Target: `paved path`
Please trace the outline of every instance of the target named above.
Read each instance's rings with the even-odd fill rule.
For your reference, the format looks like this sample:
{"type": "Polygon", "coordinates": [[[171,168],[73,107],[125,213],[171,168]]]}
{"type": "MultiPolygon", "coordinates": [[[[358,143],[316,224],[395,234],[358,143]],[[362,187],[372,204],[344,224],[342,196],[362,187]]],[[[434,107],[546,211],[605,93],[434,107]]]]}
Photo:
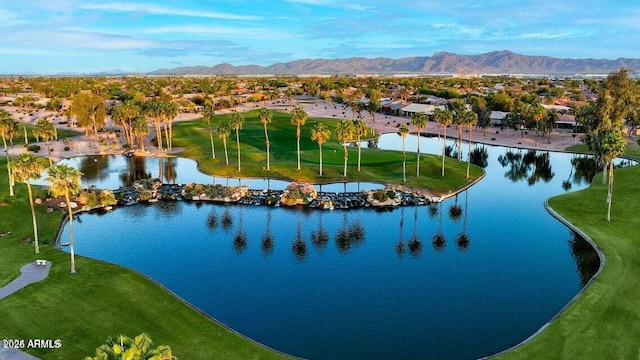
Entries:
{"type": "MultiPolygon", "coordinates": [[[[21,269],[21,275],[10,283],[0,289],[0,300],[33,283],[38,282],[44,279],[48,276],[51,265],[51,262],[47,261],[45,265],[37,265],[34,263],[25,264],[21,269]]],[[[10,349],[4,348],[2,342],[0,342],[0,360],[38,360],[38,358],[15,349],[10,349]]]]}

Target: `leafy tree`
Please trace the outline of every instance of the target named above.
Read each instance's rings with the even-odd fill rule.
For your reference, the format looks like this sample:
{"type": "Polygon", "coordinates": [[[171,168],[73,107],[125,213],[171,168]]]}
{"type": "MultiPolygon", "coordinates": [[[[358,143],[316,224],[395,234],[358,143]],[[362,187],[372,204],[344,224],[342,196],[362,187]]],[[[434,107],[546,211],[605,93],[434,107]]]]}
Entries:
{"type": "Polygon", "coordinates": [[[65,164],[57,164],[49,169],[49,174],[46,181],[50,183],[50,193],[54,196],[64,196],[68,213],[69,227],[69,237],[71,264],[71,268],[70,272],[73,274],[76,273],[75,262],[73,227],[73,214],[70,197],[78,194],[81,188],[80,184],[82,173],[79,171],[65,164]]]}
{"type": "Polygon", "coordinates": [[[317,142],[319,147],[319,176],[323,176],[323,165],[322,148],[322,144],[326,143],[330,137],[331,134],[328,128],[321,122],[318,122],[314,127],[311,132],[311,140],[317,142]]]}
{"type": "Polygon", "coordinates": [[[514,102],[512,98],[504,91],[500,91],[493,94],[488,97],[488,104],[490,109],[497,111],[509,112],[513,111],[514,102]]]}
{"type": "Polygon", "coordinates": [[[367,127],[364,121],[360,119],[357,119],[353,121],[353,126],[354,134],[356,137],[357,144],[358,148],[358,154],[357,171],[359,172],[361,168],[361,137],[365,135],[367,130],[367,127]]]}
{"type": "Polygon", "coordinates": [[[238,165],[238,172],[241,172],[241,164],[240,149],[239,134],[239,130],[242,129],[244,122],[244,118],[241,114],[234,110],[233,110],[230,116],[229,121],[229,125],[231,129],[235,130],[236,136],[237,151],[238,165]]]}
{"type": "Polygon", "coordinates": [[[421,112],[419,112],[411,116],[411,125],[415,126],[418,134],[417,155],[417,159],[416,176],[419,177],[420,175],[420,147],[421,131],[427,127],[428,120],[427,115],[421,112]]]}
{"type": "Polygon", "coordinates": [[[381,95],[380,90],[376,89],[372,89],[369,93],[368,97],[369,101],[367,105],[367,109],[371,117],[371,127],[374,128],[375,122],[375,114],[379,109],[380,111],[381,105],[380,106],[381,95]]]}
{"type": "Polygon", "coordinates": [[[85,360],[173,360],[177,358],[173,356],[170,346],[161,345],[155,348],[151,339],[146,333],[142,333],[133,339],[120,334],[116,339],[108,338],[105,343],[96,348],[94,357],[85,357],[85,360]]]}
{"type": "Polygon", "coordinates": [[[225,121],[220,124],[217,129],[218,136],[221,140],[222,138],[224,148],[225,156],[225,161],[226,165],[229,165],[228,153],[227,148],[227,139],[230,133],[230,129],[231,129],[228,121],[225,121]]]}
{"type": "Polygon", "coordinates": [[[273,112],[265,107],[261,107],[259,111],[258,118],[263,125],[264,128],[267,157],[267,163],[266,170],[269,171],[270,169],[270,143],[267,129],[267,125],[272,122],[273,116],[273,112]]]}
{"type": "Polygon", "coordinates": [[[44,170],[44,166],[39,163],[35,155],[28,153],[22,153],[19,157],[12,159],[9,165],[11,168],[13,177],[17,180],[26,184],[27,186],[29,201],[31,211],[34,234],[34,239],[35,253],[39,253],[39,248],[38,231],[31,184],[30,180],[38,180],[44,170]]]}
{"type": "Polygon", "coordinates": [[[398,132],[402,139],[402,144],[403,164],[402,166],[403,170],[403,182],[406,182],[406,155],[405,146],[406,138],[409,133],[409,129],[407,125],[405,123],[401,124],[399,128],[399,132],[398,132]]]}
{"type": "Polygon", "coordinates": [[[215,159],[215,149],[213,137],[212,126],[211,126],[215,115],[213,107],[209,105],[205,105],[203,109],[202,116],[203,120],[205,121],[207,125],[207,129],[209,134],[212,154],[212,159],[215,159]]]}
{"type": "Polygon", "coordinates": [[[301,128],[306,122],[308,115],[306,111],[297,105],[291,112],[291,123],[296,126],[297,148],[297,170],[301,170],[300,159],[300,144],[301,128]]]}
{"type": "Polygon", "coordinates": [[[336,130],[336,136],[338,140],[342,143],[344,152],[344,166],[343,177],[347,177],[348,152],[347,145],[348,141],[352,141],[354,133],[353,122],[345,119],[340,122],[336,130]]]}
{"type": "Polygon", "coordinates": [[[445,166],[446,144],[446,129],[448,125],[452,123],[453,119],[453,115],[450,110],[437,108],[434,111],[434,117],[436,122],[441,125],[444,129],[444,138],[442,154],[442,177],[446,176],[445,175],[445,166]]]}
{"type": "Polygon", "coordinates": [[[487,102],[484,97],[476,96],[472,96],[469,100],[473,111],[477,114],[478,121],[478,125],[483,129],[483,135],[486,135],[486,129],[490,124],[490,120],[491,110],[488,106],[487,102]]]}
{"type": "Polygon", "coordinates": [[[106,108],[103,101],[99,96],[92,94],[83,92],[76,95],[72,98],[71,111],[71,115],[75,115],[77,124],[85,129],[87,136],[91,135],[93,131],[94,140],[98,138],[98,129],[104,127],[106,124],[106,108]]]}
{"type": "Polygon", "coordinates": [[[13,137],[15,132],[17,128],[17,122],[13,118],[10,113],[0,108],[0,136],[2,137],[4,149],[7,159],[8,185],[9,183],[9,195],[14,197],[13,182],[13,178],[11,173],[11,169],[8,165],[11,159],[8,151],[7,140],[8,139],[12,142],[13,137]]]}
{"type": "Polygon", "coordinates": [[[44,118],[40,118],[36,123],[32,131],[33,134],[37,141],[41,139],[46,142],[48,156],[50,167],[53,166],[51,155],[50,141],[57,137],[57,129],[52,121],[50,121],[44,118]]]}

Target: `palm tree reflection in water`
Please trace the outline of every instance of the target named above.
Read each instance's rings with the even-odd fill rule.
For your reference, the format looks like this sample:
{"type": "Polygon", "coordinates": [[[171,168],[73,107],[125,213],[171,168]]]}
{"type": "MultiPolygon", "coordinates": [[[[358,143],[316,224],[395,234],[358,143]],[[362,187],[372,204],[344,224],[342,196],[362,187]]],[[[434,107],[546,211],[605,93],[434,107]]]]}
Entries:
{"type": "Polygon", "coordinates": [[[271,210],[268,210],[267,215],[266,229],[261,242],[261,246],[262,252],[264,257],[267,257],[273,253],[274,240],[273,235],[270,228],[271,226],[271,210]]]}
{"type": "Polygon", "coordinates": [[[465,202],[463,224],[462,230],[460,234],[456,238],[456,245],[460,251],[464,251],[468,250],[470,243],[470,239],[467,233],[468,209],[468,189],[465,193],[465,202]]]}
{"type": "Polygon", "coordinates": [[[422,243],[417,234],[418,211],[417,205],[414,209],[414,221],[413,234],[411,238],[407,243],[410,254],[414,257],[416,257],[420,255],[423,247],[422,243]]]}
{"type": "Polygon", "coordinates": [[[439,251],[443,250],[446,246],[446,240],[442,231],[442,224],[443,218],[442,203],[440,203],[439,206],[439,225],[438,232],[434,236],[432,240],[432,244],[435,250],[439,251]]]}

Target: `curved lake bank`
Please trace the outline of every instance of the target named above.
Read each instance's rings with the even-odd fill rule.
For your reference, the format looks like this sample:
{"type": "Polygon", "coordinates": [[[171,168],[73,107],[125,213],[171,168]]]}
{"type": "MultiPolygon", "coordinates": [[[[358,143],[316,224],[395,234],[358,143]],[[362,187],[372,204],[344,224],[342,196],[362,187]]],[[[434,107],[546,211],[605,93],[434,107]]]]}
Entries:
{"type": "Polygon", "coordinates": [[[277,349],[299,356],[314,358],[474,358],[498,352],[530,336],[574,296],[597,268],[580,239],[548,215],[542,205],[546,198],[565,191],[569,184],[575,190],[589,183],[572,154],[537,153],[486,146],[487,177],[461,195],[437,206],[408,208],[387,212],[360,210],[325,212],[307,212],[281,208],[211,205],[199,206],[182,202],[161,202],[154,206],[137,205],[120,209],[106,216],[82,215],[76,230],[76,251],[81,254],[119,263],[149,275],[217,319],[244,334],[277,349]],[[90,235],[98,230],[102,235],[99,239],[90,235]],[[573,158],[577,168],[570,167],[573,158]]]}

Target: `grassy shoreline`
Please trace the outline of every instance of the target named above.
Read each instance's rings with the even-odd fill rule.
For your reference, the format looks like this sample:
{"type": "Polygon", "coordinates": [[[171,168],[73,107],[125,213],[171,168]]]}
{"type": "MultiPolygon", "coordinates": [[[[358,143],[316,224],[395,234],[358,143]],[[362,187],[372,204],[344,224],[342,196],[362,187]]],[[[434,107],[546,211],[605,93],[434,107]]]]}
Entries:
{"type": "Polygon", "coordinates": [[[640,310],[636,302],[640,295],[640,236],[636,233],[640,223],[640,203],[634,199],[640,190],[640,166],[615,170],[615,179],[611,223],[606,222],[606,188],[597,177],[589,188],[555,197],[548,201],[550,207],[565,220],[589,237],[598,247],[607,261],[600,273],[582,293],[553,321],[534,337],[510,351],[500,355],[499,359],[520,359],[543,358],[566,359],[635,359],[639,358],[640,310]]]}

